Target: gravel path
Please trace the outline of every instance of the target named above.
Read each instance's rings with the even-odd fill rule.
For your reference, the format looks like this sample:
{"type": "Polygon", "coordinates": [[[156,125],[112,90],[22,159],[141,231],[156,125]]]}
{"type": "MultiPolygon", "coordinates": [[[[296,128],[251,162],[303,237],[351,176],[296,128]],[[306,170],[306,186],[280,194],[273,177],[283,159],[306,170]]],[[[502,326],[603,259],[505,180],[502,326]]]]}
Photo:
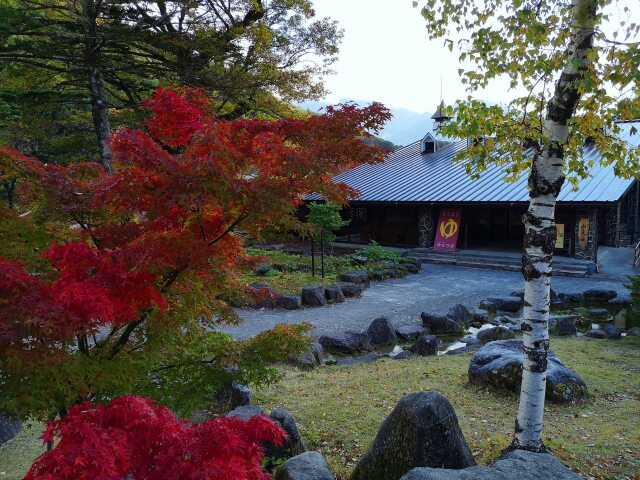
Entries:
{"type": "MultiPolygon", "coordinates": [[[[311,308],[294,311],[264,310],[236,310],[245,321],[240,325],[223,329],[238,339],[251,337],[280,323],[292,323],[309,322],[315,327],[314,334],[318,336],[327,333],[336,333],[351,329],[363,330],[378,316],[386,315],[398,326],[419,324],[421,311],[446,311],[452,304],[461,303],[471,308],[477,306],[481,300],[489,296],[508,295],[511,291],[523,289],[523,279],[519,272],[488,270],[425,264],[421,272],[401,279],[373,283],[363,294],[361,298],[348,300],[344,303],[320,308],[311,308]]],[[[553,277],[552,286],[558,292],[580,292],[590,288],[603,288],[616,290],[620,294],[629,294],[622,281],[600,280],[594,277],[587,278],[553,277]]]]}

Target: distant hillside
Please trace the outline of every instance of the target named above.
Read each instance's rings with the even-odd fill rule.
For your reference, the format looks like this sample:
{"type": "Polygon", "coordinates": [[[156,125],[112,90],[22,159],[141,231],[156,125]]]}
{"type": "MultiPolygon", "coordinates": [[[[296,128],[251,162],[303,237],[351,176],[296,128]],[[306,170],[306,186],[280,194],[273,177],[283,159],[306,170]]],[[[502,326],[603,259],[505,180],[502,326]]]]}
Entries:
{"type": "MultiPolygon", "coordinates": [[[[420,139],[428,132],[432,131],[433,123],[430,117],[433,114],[428,112],[423,113],[419,113],[403,108],[392,108],[393,117],[378,136],[391,142],[396,145],[403,146],[420,139]]],[[[315,112],[329,104],[326,102],[305,102],[298,105],[309,110],[315,112]]],[[[366,101],[354,100],[358,103],[364,105],[370,102],[366,101]]],[[[342,103],[348,100],[341,100],[342,103]]]]}

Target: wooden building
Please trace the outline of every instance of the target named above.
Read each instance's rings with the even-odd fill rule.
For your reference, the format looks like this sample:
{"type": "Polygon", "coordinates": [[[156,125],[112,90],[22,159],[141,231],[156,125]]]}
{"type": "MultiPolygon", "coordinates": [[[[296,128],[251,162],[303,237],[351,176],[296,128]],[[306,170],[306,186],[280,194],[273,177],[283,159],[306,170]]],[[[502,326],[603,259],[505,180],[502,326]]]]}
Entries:
{"type": "MultiPolygon", "coordinates": [[[[372,239],[383,245],[432,248],[437,236],[438,219],[445,209],[461,215],[455,248],[521,250],[523,234],[522,216],[528,205],[527,175],[511,183],[505,181],[505,167],[491,164],[476,180],[468,176],[464,164],[453,161],[455,153],[468,146],[467,140],[448,142],[429,133],[421,140],[397,150],[381,164],[362,165],[336,177],[334,181],[343,182],[359,191],[361,196],[344,211],[344,215],[351,223],[339,233],[343,240],[358,243],[369,243],[372,239]]],[[[556,253],[584,259],[594,259],[599,245],[630,246],[640,241],[639,185],[637,179],[624,179],[615,175],[612,166],[601,166],[598,149],[587,143],[583,153],[585,161],[594,161],[589,176],[579,182],[575,190],[567,181],[559,195],[556,213],[559,235],[556,253]]],[[[640,135],[634,134],[633,122],[622,124],[624,138],[633,148],[640,143],[640,135]]],[[[634,126],[640,130],[640,121],[634,126]]]]}

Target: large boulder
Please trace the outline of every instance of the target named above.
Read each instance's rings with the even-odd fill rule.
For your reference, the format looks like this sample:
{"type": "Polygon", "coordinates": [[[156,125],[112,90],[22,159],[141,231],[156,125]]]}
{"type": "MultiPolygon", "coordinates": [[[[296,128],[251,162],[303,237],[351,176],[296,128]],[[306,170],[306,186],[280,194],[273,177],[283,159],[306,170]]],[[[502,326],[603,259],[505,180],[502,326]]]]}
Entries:
{"type": "Polygon", "coordinates": [[[461,304],[457,304],[449,308],[447,315],[449,317],[459,324],[466,324],[470,322],[474,319],[474,315],[472,313],[465,305],[461,304]]]}
{"type": "Polygon", "coordinates": [[[586,302],[603,303],[607,302],[617,297],[617,292],[613,290],[603,289],[590,289],[583,292],[584,301],[586,302]]]}
{"type": "Polygon", "coordinates": [[[640,336],[640,327],[631,327],[626,331],[627,336],[640,336]]]}
{"type": "Polygon", "coordinates": [[[587,337],[598,339],[606,339],[607,337],[606,333],[603,330],[599,329],[590,329],[586,334],[587,337]]]}
{"type": "Polygon", "coordinates": [[[489,467],[475,466],[460,470],[456,470],[437,468],[415,468],[400,480],[581,480],[583,479],[549,454],[543,453],[535,453],[523,450],[516,450],[505,454],[489,467]]]}
{"type": "Polygon", "coordinates": [[[587,313],[588,317],[593,320],[599,320],[606,319],[609,317],[609,313],[607,309],[601,308],[593,308],[595,309],[590,309],[587,313]]]}
{"type": "Polygon", "coordinates": [[[243,405],[245,406],[240,406],[234,409],[225,416],[230,417],[235,417],[239,418],[243,420],[248,420],[253,417],[265,413],[261,406],[255,405],[243,405]]]}
{"type": "Polygon", "coordinates": [[[339,334],[330,334],[321,336],[318,341],[326,349],[350,354],[360,351],[365,351],[369,349],[371,345],[369,337],[366,332],[346,331],[339,334]]]}
{"type": "Polygon", "coordinates": [[[281,309],[292,310],[300,309],[302,306],[302,299],[300,295],[291,294],[293,295],[284,295],[276,299],[276,306],[281,309]]]}
{"type": "MultiPolygon", "coordinates": [[[[519,393],[522,375],[523,345],[522,340],[502,340],[489,343],[480,349],[471,360],[468,372],[470,383],[489,386],[496,389],[505,389],[519,393]]],[[[547,400],[561,403],[584,399],[587,394],[587,387],[583,380],[574,372],[563,364],[555,355],[553,351],[548,350],[548,361],[546,395],[547,400]]]]}
{"type": "Polygon", "coordinates": [[[364,355],[358,356],[351,356],[339,358],[336,361],[336,365],[341,366],[351,366],[368,363],[372,363],[383,358],[387,358],[389,355],[378,353],[369,353],[364,355]]]}
{"type": "Polygon", "coordinates": [[[408,394],[402,397],[394,409],[383,422],[370,448],[357,464],[350,478],[352,480],[397,480],[415,467],[428,467],[462,469],[476,464],[460,429],[455,412],[447,398],[437,392],[428,391],[408,394]]]}
{"type": "Polygon", "coordinates": [[[618,329],[615,325],[608,324],[610,325],[606,325],[603,329],[608,339],[613,340],[617,340],[621,339],[622,330],[618,329]]]}
{"type": "Polygon", "coordinates": [[[422,356],[434,356],[438,354],[438,341],[436,337],[432,335],[422,335],[412,344],[409,350],[413,353],[422,356]]]}
{"type": "Polygon", "coordinates": [[[367,285],[369,284],[369,276],[367,271],[362,270],[362,271],[342,273],[339,276],[340,281],[350,283],[362,284],[367,285]]]}
{"type": "Polygon", "coordinates": [[[275,409],[270,413],[269,417],[280,425],[286,433],[287,437],[282,445],[278,446],[270,444],[266,444],[265,452],[265,456],[271,458],[289,458],[300,454],[306,451],[305,445],[294,418],[291,413],[284,409],[275,409]]]}
{"type": "Polygon", "coordinates": [[[0,445],[5,443],[12,439],[18,434],[22,427],[22,423],[20,419],[14,417],[10,417],[0,412],[0,445]]]}
{"type": "Polygon", "coordinates": [[[301,454],[289,459],[281,465],[274,471],[273,480],[336,480],[330,471],[325,459],[319,452],[310,451],[301,454]]]}
{"type": "Polygon", "coordinates": [[[387,345],[395,343],[397,340],[395,329],[391,321],[386,317],[379,317],[370,324],[366,332],[372,345],[387,345]]]}
{"type": "Polygon", "coordinates": [[[422,312],[421,317],[424,326],[428,329],[430,333],[437,334],[462,332],[463,327],[445,314],[438,313],[422,312]]]}
{"type": "Polygon", "coordinates": [[[523,305],[523,299],[519,297],[511,296],[504,297],[488,297],[486,300],[491,303],[495,306],[497,310],[505,311],[510,312],[516,312],[520,310],[523,305]]]}
{"type": "Polygon", "coordinates": [[[477,339],[483,344],[498,340],[506,340],[515,338],[515,335],[513,331],[507,327],[503,326],[498,326],[496,327],[488,328],[477,332],[477,339]]]}
{"type": "Polygon", "coordinates": [[[584,297],[582,293],[566,292],[562,292],[558,294],[558,296],[561,301],[565,303],[580,303],[584,302],[584,297]]]}
{"type": "Polygon", "coordinates": [[[557,319],[556,328],[556,333],[560,336],[576,336],[577,332],[577,329],[574,323],[570,317],[561,317],[557,319]]]}
{"type": "Polygon", "coordinates": [[[496,305],[492,302],[488,300],[484,300],[480,301],[479,308],[486,311],[490,313],[495,313],[497,310],[496,305]]]}
{"type": "Polygon", "coordinates": [[[343,292],[341,287],[337,285],[333,285],[325,287],[325,297],[328,302],[333,303],[341,303],[345,301],[345,296],[343,292]]]}
{"type": "Polygon", "coordinates": [[[396,336],[402,340],[407,341],[415,340],[416,339],[425,332],[424,327],[420,325],[414,326],[404,326],[396,328],[396,336]]]}
{"type": "Polygon", "coordinates": [[[325,287],[321,285],[311,285],[302,288],[302,303],[305,305],[314,307],[323,306],[326,304],[325,287]]]}
{"type": "Polygon", "coordinates": [[[310,349],[303,352],[298,356],[293,355],[289,358],[292,362],[302,367],[313,368],[323,366],[325,362],[324,359],[324,348],[320,343],[316,342],[310,347],[310,349]]]}
{"type": "Polygon", "coordinates": [[[340,287],[340,288],[345,298],[355,298],[361,296],[364,289],[363,285],[350,282],[342,282],[336,285],[340,287]]]}
{"type": "Polygon", "coordinates": [[[251,389],[247,386],[233,381],[229,389],[230,391],[230,407],[232,410],[238,408],[236,407],[245,406],[251,404],[252,398],[252,394],[251,389]]]}

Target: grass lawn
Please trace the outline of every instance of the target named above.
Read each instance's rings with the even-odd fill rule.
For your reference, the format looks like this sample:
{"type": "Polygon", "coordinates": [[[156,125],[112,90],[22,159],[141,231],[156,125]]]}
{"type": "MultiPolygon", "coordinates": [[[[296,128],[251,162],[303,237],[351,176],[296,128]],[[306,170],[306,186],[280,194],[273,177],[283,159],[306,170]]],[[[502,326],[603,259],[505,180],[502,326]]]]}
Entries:
{"type": "MultiPolygon", "coordinates": [[[[283,366],[284,379],[276,385],[256,391],[256,402],[267,408],[284,407],[292,412],[310,449],[318,450],[325,454],[332,469],[339,479],[346,479],[353,466],[373,439],[380,424],[403,394],[423,390],[437,390],[447,396],[455,408],[464,434],[478,462],[487,463],[494,459],[510,443],[517,404],[517,395],[510,393],[498,393],[468,384],[466,372],[471,355],[410,358],[402,361],[386,359],[370,364],[348,367],[327,367],[313,371],[305,371],[283,366]]],[[[547,404],[545,442],[561,460],[587,478],[608,479],[639,479],[640,466],[640,338],[628,338],[615,341],[553,337],[551,346],[564,362],[580,374],[590,388],[591,399],[576,405],[547,404]]],[[[19,480],[41,449],[39,439],[41,425],[22,430],[17,438],[0,448],[0,480],[19,480]]]]}
{"type": "Polygon", "coordinates": [[[249,248],[248,253],[253,256],[266,258],[264,262],[278,268],[273,268],[265,275],[258,275],[253,270],[245,273],[239,278],[246,284],[265,284],[270,286],[279,293],[284,294],[300,293],[302,287],[313,284],[329,285],[337,282],[339,274],[353,269],[351,263],[345,257],[325,256],[325,278],[320,277],[320,255],[316,254],[316,276],[311,275],[311,259],[310,255],[293,254],[277,251],[249,248]]]}
{"type": "MultiPolygon", "coordinates": [[[[459,356],[420,357],[400,361],[385,359],[375,363],[349,367],[327,367],[315,371],[285,370],[285,379],[278,384],[257,392],[256,402],[268,408],[283,407],[292,412],[309,447],[325,454],[332,470],[339,479],[346,479],[359,457],[366,451],[380,424],[404,394],[422,390],[437,390],[448,397],[458,414],[461,427],[477,461],[484,464],[496,458],[511,440],[518,397],[512,393],[498,393],[467,384],[467,370],[471,354],[459,356]]],[[[580,374],[590,388],[591,399],[576,405],[547,404],[545,442],[557,457],[587,478],[610,479],[637,479],[640,471],[640,339],[627,338],[617,342],[579,338],[556,338],[552,338],[552,348],[565,363],[580,374]]]]}

